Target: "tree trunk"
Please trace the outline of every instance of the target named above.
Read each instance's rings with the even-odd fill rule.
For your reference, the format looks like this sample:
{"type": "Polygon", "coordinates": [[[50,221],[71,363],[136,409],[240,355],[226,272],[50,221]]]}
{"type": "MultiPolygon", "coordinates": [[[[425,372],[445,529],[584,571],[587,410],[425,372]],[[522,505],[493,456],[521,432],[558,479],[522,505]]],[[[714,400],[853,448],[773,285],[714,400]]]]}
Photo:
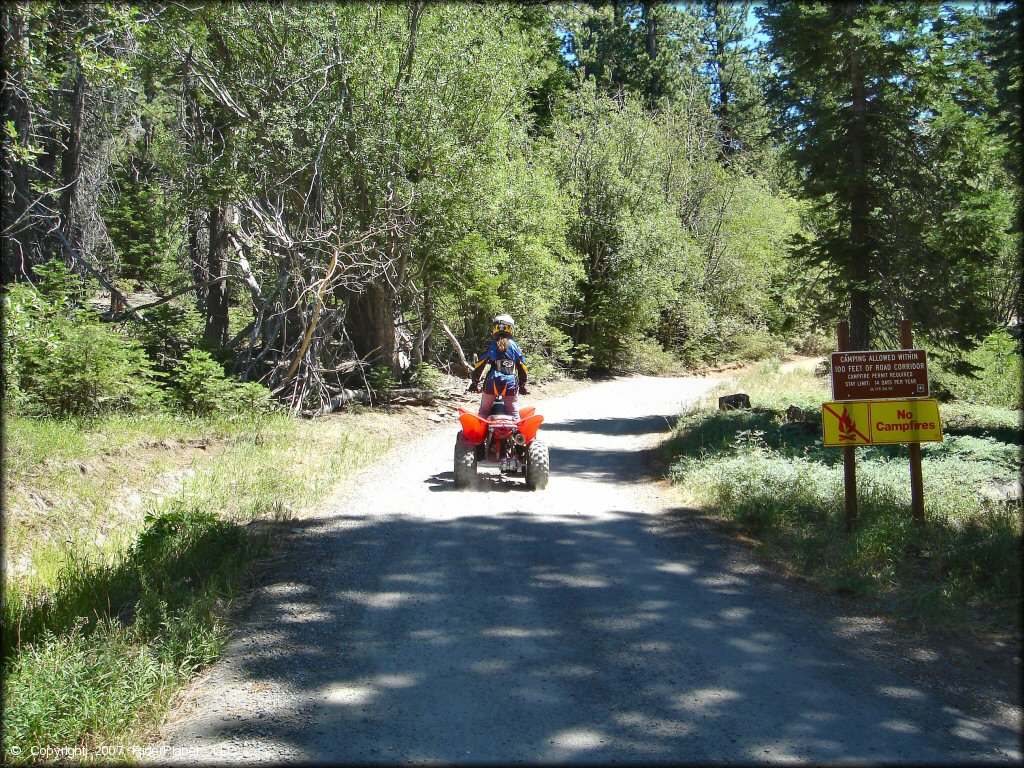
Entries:
{"type": "Polygon", "coordinates": [[[853,42],[850,52],[850,77],[852,96],[853,121],[850,134],[852,177],[850,187],[850,241],[851,251],[849,260],[850,298],[850,343],[852,351],[870,349],[873,314],[869,284],[873,257],[868,229],[869,219],[869,191],[867,185],[866,156],[867,127],[866,122],[866,101],[865,86],[860,63],[860,51],[853,42]]]}
{"type": "Polygon", "coordinates": [[[726,50],[727,10],[722,8],[722,3],[715,1],[712,8],[715,30],[715,60],[714,64],[719,93],[719,101],[717,110],[722,132],[722,154],[727,158],[732,152],[732,140],[733,130],[729,108],[731,100],[731,85],[727,80],[726,57],[726,50]]]}
{"type": "Polygon", "coordinates": [[[431,354],[431,340],[434,328],[437,322],[433,309],[432,291],[428,282],[424,288],[422,296],[421,325],[414,342],[413,365],[425,362],[431,354]]]}
{"type": "Polygon", "coordinates": [[[646,32],[645,45],[648,58],[651,65],[650,100],[653,104],[661,97],[661,86],[660,73],[655,66],[658,54],[657,43],[657,21],[654,4],[649,2],[642,5],[646,32]]]}
{"type": "MultiPolygon", "coordinates": [[[[28,164],[12,159],[10,153],[5,150],[3,160],[5,172],[1,174],[3,189],[0,247],[0,267],[2,271],[0,278],[5,285],[20,275],[31,276],[31,258],[35,250],[35,239],[31,229],[27,227],[27,211],[31,196],[28,164]]],[[[24,67],[16,65],[15,58],[23,62],[28,60],[29,44],[24,5],[20,3],[4,3],[1,16],[5,69],[0,96],[2,100],[2,122],[13,124],[17,143],[26,142],[31,132],[31,114],[28,101],[24,67]]]]}
{"type": "Polygon", "coordinates": [[[399,83],[403,80],[407,87],[411,81],[412,71],[418,32],[418,28],[425,6],[424,0],[415,0],[409,4],[408,11],[408,16],[409,38],[404,66],[399,72],[399,83]]]}
{"type": "Polygon", "coordinates": [[[68,138],[61,159],[61,183],[62,189],[59,206],[64,234],[76,253],[82,253],[82,236],[81,213],[77,209],[79,183],[82,164],[82,126],[84,118],[85,96],[85,75],[80,62],[76,62],[76,72],[72,92],[68,138]]]}
{"type": "Polygon", "coordinates": [[[366,360],[373,366],[386,366],[395,376],[399,374],[397,360],[397,341],[395,319],[395,296],[390,287],[373,283],[368,286],[364,292],[352,296],[348,316],[349,331],[357,355],[366,360]]]}
{"type": "MultiPolygon", "coordinates": [[[[205,227],[204,215],[202,211],[194,210],[188,213],[186,222],[188,233],[189,263],[194,283],[198,285],[204,284],[210,280],[207,270],[207,252],[209,239],[205,227]]],[[[205,315],[206,309],[206,296],[204,291],[200,289],[196,291],[196,309],[205,315]]]]}
{"type": "MultiPolygon", "coordinates": [[[[207,269],[210,281],[225,276],[227,271],[229,241],[227,233],[227,213],[225,203],[211,207],[209,214],[209,245],[207,269]]],[[[204,333],[204,339],[212,344],[223,345],[228,342],[228,282],[224,280],[208,286],[205,299],[206,313],[206,323],[204,333]]]]}
{"type": "MultiPolygon", "coordinates": [[[[183,65],[182,82],[178,112],[178,128],[184,135],[188,144],[200,144],[203,140],[202,116],[197,102],[196,87],[192,73],[192,52],[190,48],[183,65]]],[[[197,207],[188,211],[186,218],[189,264],[194,284],[206,284],[211,278],[207,269],[208,251],[210,244],[207,226],[207,217],[204,211],[197,207]]],[[[207,311],[206,292],[202,289],[197,289],[195,298],[197,311],[205,315],[207,311]]]]}

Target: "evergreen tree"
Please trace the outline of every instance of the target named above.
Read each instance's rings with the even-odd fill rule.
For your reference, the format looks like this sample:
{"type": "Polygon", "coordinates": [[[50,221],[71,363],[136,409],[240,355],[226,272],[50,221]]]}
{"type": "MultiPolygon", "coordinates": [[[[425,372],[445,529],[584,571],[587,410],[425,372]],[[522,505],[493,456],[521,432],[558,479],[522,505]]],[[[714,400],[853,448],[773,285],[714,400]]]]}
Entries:
{"type": "Polygon", "coordinates": [[[817,237],[802,239],[797,252],[807,263],[824,266],[835,300],[849,315],[852,347],[865,350],[878,341],[894,343],[895,322],[901,315],[916,320],[938,343],[965,348],[991,323],[986,304],[986,270],[1002,248],[997,180],[993,176],[992,160],[998,157],[984,118],[965,108],[970,85],[963,58],[947,28],[958,20],[934,4],[904,3],[796,3],[773,0],[758,10],[770,38],[769,49],[778,71],[774,94],[780,121],[787,133],[789,154],[800,170],[800,189],[813,208],[817,237]]]}
{"type": "Polygon", "coordinates": [[[567,58],[585,79],[592,78],[603,93],[613,95],[628,93],[641,97],[647,108],[655,108],[663,100],[673,101],[682,98],[691,98],[702,88],[699,70],[702,55],[699,20],[683,8],[661,3],[630,3],[621,1],[602,5],[575,3],[561,7],[554,13],[556,25],[560,31],[567,58]]]}
{"type": "Polygon", "coordinates": [[[1024,13],[1021,3],[1012,2],[990,10],[983,18],[985,26],[984,61],[992,78],[992,84],[995,90],[995,113],[998,129],[1007,142],[1006,162],[1008,170],[1014,178],[1020,179],[1022,147],[1021,139],[1022,105],[1024,98],[1024,79],[1021,74],[1024,61],[1024,42],[1021,38],[1022,33],[1021,20],[1024,13]]]}

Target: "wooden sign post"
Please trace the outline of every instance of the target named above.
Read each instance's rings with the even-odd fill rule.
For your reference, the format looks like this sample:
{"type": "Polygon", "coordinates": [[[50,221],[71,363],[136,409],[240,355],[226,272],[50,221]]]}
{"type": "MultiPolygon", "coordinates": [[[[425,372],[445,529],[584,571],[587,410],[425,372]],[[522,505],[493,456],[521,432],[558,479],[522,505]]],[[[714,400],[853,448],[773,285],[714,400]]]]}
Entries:
{"type": "MultiPolygon", "coordinates": [[[[909,444],[912,501],[912,513],[916,523],[924,524],[924,510],[923,481],[921,455],[921,447],[919,442],[914,442],[909,444]]],[[[909,320],[901,320],[900,325],[900,344],[905,349],[913,349],[913,336],[912,325],[909,320]]]]}
{"type": "MultiPolygon", "coordinates": [[[[847,533],[852,532],[857,516],[856,479],[856,455],[854,446],[844,446],[843,451],[845,508],[845,529],[847,533]]],[[[849,351],[849,325],[847,321],[839,322],[837,331],[838,351],[843,352],[849,351]]]]}

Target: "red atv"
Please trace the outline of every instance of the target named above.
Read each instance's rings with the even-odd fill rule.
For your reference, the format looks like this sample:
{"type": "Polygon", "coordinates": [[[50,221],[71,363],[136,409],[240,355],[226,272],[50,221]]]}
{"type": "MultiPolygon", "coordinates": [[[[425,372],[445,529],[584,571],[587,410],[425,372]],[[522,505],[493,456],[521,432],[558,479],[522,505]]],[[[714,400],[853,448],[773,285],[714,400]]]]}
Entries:
{"type": "Polygon", "coordinates": [[[535,437],[544,417],[535,413],[535,407],[520,408],[520,419],[517,423],[512,416],[505,414],[504,404],[500,400],[495,403],[488,420],[462,407],[459,418],[462,428],[457,437],[454,452],[454,475],[456,488],[468,488],[475,482],[478,465],[499,467],[499,476],[523,471],[527,488],[533,490],[546,488],[549,477],[549,455],[547,446],[535,437]]]}

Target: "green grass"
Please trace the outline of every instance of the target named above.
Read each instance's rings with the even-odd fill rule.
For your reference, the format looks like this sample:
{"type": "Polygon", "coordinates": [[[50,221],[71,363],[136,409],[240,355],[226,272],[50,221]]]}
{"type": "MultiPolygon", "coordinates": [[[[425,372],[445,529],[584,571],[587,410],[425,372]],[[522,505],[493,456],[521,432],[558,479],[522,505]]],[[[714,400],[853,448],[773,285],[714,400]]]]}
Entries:
{"type": "Polygon", "coordinates": [[[246,577],[251,562],[267,549],[273,528],[298,509],[320,500],[343,476],[363,466],[389,447],[389,441],[370,425],[339,428],[338,420],[296,421],[280,414],[246,421],[157,418],[138,421],[114,416],[90,422],[8,421],[8,455],[14,457],[6,482],[17,499],[44,492],[61,497],[51,518],[20,508],[11,516],[5,554],[46,566],[7,573],[3,606],[4,674],[4,756],[10,761],[18,748],[24,761],[35,748],[139,743],[187,679],[219,654],[226,636],[221,618],[246,577]],[[219,452],[195,462],[179,488],[158,498],[147,495],[137,517],[125,517],[111,506],[111,490],[120,482],[140,490],[169,465],[168,450],[156,451],[147,464],[138,457],[142,449],[168,439],[183,442],[210,439],[224,440],[219,452]],[[104,456],[126,469],[94,482],[74,468],[74,461],[96,462],[104,456]],[[114,523],[121,529],[96,545],[97,531],[114,523]],[[76,518],[71,528],[59,526],[61,515],[76,518]]]}
{"type": "Polygon", "coordinates": [[[1018,626],[1020,593],[1022,504],[998,499],[981,491],[1011,484],[1020,477],[1023,434],[1018,410],[960,402],[941,405],[945,442],[922,445],[926,526],[915,525],[910,512],[909,462],[906,445],[858,448],[858,521],[853,533],[845,534],[842,453],[821,444],[820,405],[829,398],[826,381],[807,373],[783,374],[769,364],[727,389],[749,393],[753,411],[716,411],[717,391],[681,418],[666,451],[670,459],[670,474],[693,504],[706,509],[754,539],[766,557],[779,561],[830,588],[848,590],[874,601],[880,611],[918,622],[950,628],[1010,629],[1018,626]],[[783,415],[790,404],[810,412],[810,420],[787,423],[783,415]]]}
{"type": "Polygon", "coordinates": [[[6,418],[4,425],[4,469],[8,486],[14,487],[28,479],[38,481],[41,476],[58,474],[76,460],[88,460],[102,453],[110,455],[126,455],[141,448],[151,447],[165,440],[183,441],[212,440],[243,436],[254,428],[254,419],[241,417],[200,418],[164,413],[155,413],[150,415],[134,416],[117,414],[91,419],[74,418],[60,419],[15,416],[6,418]]]}
{"type": "Polygon", "coordinates": [[[59,762],[31,757],[31,749],[92,748],[99,744],[116,746],[140,718],[157,715],[177,681],[173,668],[161,662],[158,652],[137,641],[132,632],[113,622],[107,622],[90,635],[74,632],[46,636],[22,653],[6,672],[4,750],[7,762],[59,762]],[[14,757],[20,751],[21,759],[14,757]]]}
{"type": "Polygon", "coordinates": [[[222,604],[239,588],[249,562],[269,544],[268,535],[180,503],[154,517],[130,551],[114,565],[98,566],[81,563],[69,567],[48,600],[23,605],[19,620],[25,643],[11,660],[4,682],[5,713],[4,748],[8,756],[14,746],[29,755],[31,747],[90,746],[122,743],[147,716],[159,713],[182,680],[217,657],[223,644],[223,632],[218,618],[222,604]]]}

